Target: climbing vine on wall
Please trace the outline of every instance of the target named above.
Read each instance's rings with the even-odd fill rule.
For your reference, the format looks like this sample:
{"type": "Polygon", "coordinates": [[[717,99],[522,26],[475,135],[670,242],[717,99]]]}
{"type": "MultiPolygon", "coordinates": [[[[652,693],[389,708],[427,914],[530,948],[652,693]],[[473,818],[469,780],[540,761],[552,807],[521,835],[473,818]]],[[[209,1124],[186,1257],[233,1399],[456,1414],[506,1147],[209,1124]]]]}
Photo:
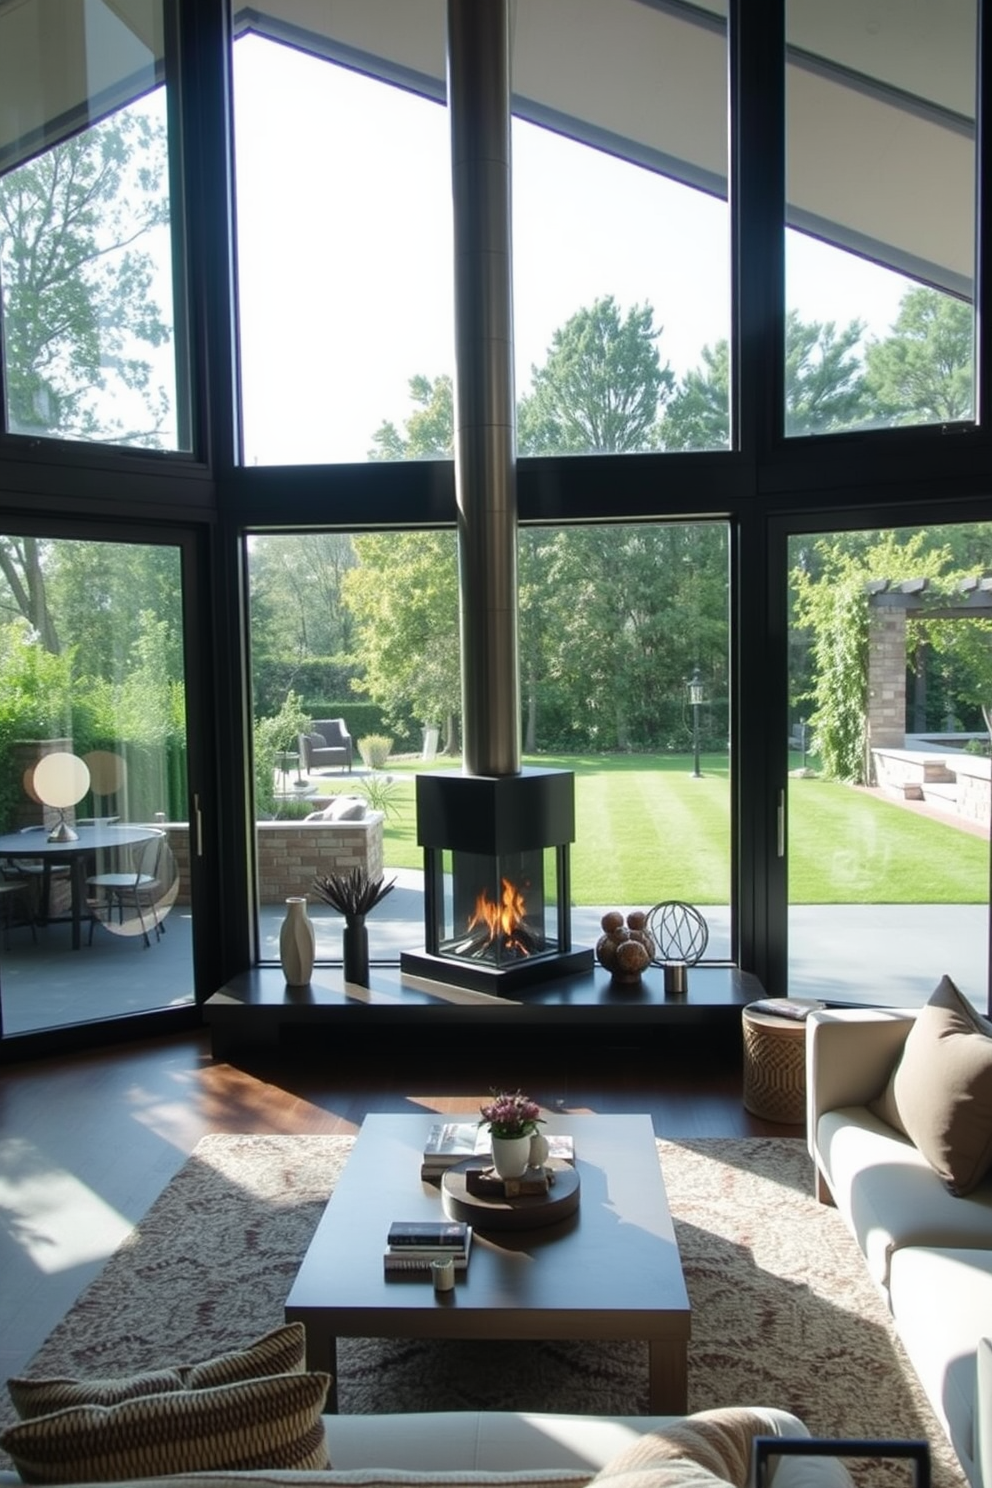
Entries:
{"type": "Polygon", "coordinates": [[[853,784],[866,784],[870,777],[867,742],[869,583],[882,579],[897,583],[910,578],[947,579],[953,556],[947,546],[935,544],[933,530],[908,532],[844,534],[818,539],[807,552],[807,561],[793,569],[794,624],[808,632],[812,665],[809,685],[801,700],[811,707],[809,721],[823,772],[830,777],[853,784]]]}

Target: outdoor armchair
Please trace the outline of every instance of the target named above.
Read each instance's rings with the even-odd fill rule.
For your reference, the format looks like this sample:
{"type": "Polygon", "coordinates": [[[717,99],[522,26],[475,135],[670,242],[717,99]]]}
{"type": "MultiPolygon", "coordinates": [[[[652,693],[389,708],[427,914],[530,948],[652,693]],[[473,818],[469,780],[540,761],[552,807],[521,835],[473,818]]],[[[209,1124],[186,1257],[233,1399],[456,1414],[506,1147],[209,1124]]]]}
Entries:
{"type": "Polygon", "coordinates": [[[298,736],[301,768],[308,771],[336,767],[352,769],[353,757],[353,741],[342,717],[328,720],[313,720],[309,733],[303,733],[298,736]]]}

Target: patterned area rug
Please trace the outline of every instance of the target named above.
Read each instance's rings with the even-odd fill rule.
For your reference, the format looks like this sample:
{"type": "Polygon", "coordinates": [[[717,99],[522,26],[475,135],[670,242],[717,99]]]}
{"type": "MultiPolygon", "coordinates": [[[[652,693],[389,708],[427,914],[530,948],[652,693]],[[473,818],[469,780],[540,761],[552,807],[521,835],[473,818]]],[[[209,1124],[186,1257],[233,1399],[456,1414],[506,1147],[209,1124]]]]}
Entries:
{"type": "MultiPolygon", "coordinates": [[[[839,1215],[813,1199],[811,1163],[800,1138],[658,1140],[693,1312],[689,1365],[689,1408],[695,1410],[729,1404],[767,1404],[792,1410],[818,1435],[928,1437],[934,1449],[934,1481],[943,1488],[960,1488],[965,1479],[919,1388],[883,1304],[839,1215]]],[[[316,1224],[352,1145],[346,1136],[208,1136],[33,1358],[30,1374],[102,1375],[200,1359],[244,1343],[282,1321],[282,1305],[316,1224]]],[[[475,1343],[343,1340],[339,1344],[339,1409],[350,1412],[486,1407],[621,1413],[646,1409],[646,1350],[632,1343],[475,1343]]],[[[1,1424],[14,1418],[6,1398],[0,1400],[1,1424]]]]}

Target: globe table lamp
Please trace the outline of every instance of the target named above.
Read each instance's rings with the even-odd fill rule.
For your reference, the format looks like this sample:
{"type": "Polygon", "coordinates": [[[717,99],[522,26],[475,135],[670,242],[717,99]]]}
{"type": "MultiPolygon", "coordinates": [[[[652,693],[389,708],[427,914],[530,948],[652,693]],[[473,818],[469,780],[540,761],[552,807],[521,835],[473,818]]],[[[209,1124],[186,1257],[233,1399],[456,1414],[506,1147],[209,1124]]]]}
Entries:
{"type": "Polygon", "coordinates": [[[70,842],[78,840],[78,834],[65,818],[65,810],[76,805],[85,795],[90,785],[90,772],[83,760],[70,753],[56,752],[42,758],[35,767],[33,777],[34,792],[44,804],[59,812],[59,819],[48,835],[49,842],[70,842]]]}

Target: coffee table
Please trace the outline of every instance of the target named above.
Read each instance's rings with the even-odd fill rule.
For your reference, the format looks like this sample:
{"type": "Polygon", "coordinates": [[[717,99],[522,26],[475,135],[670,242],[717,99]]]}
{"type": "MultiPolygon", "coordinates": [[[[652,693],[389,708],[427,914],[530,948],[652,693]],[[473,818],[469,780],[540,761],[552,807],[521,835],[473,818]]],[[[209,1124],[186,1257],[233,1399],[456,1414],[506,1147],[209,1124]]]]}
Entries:
{"type": "MultiPolygon", "coordinates": [[[[435,1293],[429,1279],[384,1276],[382,1257],[391,1220],[443,1217],[439,1186],[420,1180],[421,1153],[435,1115],[368,1115],[318,1226],[285,1305],[286,1322],[301,1321],[306,1328],[308,1368],[336,1374],[336,1344],[339,1337],[447,1339],[525,1339],[644,1340],[649,1348],[649,1414],[682,1414],[687,1407],[687,1346],[690,1333],[690,1307],[650,1119],[647,1115],[551,1116],[545,1129],[573,1134],[581,1188],[579,1211],[562,1223],[530,1231],[475,1232],[469,1264],[449,1293],[435,1293]]],[[[477,1113],[445,1113],[447,1119],[477,1119],[477,1113]]],[[[326,1409],[337,1410],[336,1391],[332,1384],[326,1409]]]]}

